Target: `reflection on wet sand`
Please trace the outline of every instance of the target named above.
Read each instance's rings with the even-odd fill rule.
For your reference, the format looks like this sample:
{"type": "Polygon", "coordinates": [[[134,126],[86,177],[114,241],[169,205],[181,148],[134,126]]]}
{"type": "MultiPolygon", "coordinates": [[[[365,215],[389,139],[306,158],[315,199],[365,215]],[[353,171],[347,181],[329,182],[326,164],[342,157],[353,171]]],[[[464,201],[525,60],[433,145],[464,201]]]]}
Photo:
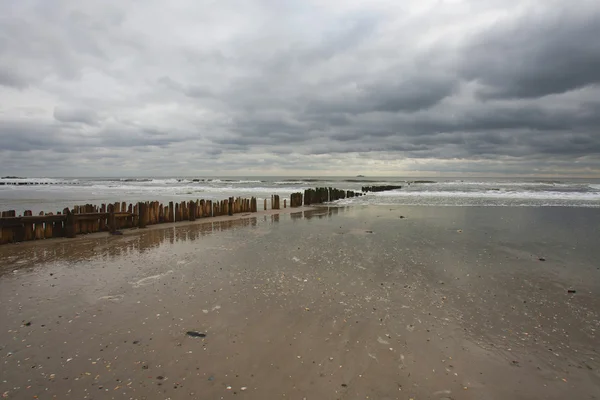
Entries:
{"type": "MultiPolygon", "coordinates": [[[[167,227],[158,226],[154,229],[134,230],[123,236],[114,236],[92,237],[80,236],[75,239],[44,241],[33,243],[10,245],[0,247],[0,256],[4,262],[0,267],[0,276],[17,268],[31,267],[44,263],[60,260],[75,262],[93,258],[108,257],[121,257],[138,253],[142,253],[166,244],[196,241],[208,235],[249,227],[256,227],[259,217],[254,216],[246,218],[209,222],[205,222],[180,226],[174,225],[167,227]]],[[[292,220],[330,217],[345,209],[345,207],[321,207],[314,209],[281,215],[284,219],[289,215],[292,220]]],[[[279,214],[261,216],[263,221],[271,224],[280,222],[279,214]]]]}

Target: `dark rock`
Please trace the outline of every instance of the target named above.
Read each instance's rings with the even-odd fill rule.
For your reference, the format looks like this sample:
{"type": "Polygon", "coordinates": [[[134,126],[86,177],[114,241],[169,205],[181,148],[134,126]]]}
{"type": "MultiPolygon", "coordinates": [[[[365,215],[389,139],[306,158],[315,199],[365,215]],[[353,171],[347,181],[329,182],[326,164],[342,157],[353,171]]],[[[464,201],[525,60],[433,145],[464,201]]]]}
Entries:
{"type": "Polygon", "coordinates": [[[572,289],[570,289],[569,288],[568,293],[572,294],[576,293],[576,290],[572,289]]]}
{"type": "Polygon", "coordinates": [[[188,335],[188,336],[198,338],[202,338],[206,337],[206,335],[205,333],[201,333],[196,331],[189,331],[185,333],[188,335]]]}
{"type": "Polygon", "coordinates": [[[23,325],[25,326],[31,326],[31,322],[28,322],[23,325]]]}
{"type": "Polygon", "coordinates": [[[341,384],[342,387],[346,387],[349,385],[345,384],[341,384]]]}
{"type": "Polygon", "coordinates": [[[164,380],[164,376],[157,376],[156,379],[159,380],[164,380]]]}
{"type": "Polygon", "coordinates": [[[537,260],[542,261],[546,261],[546,259],[542,257],[541,257],[537,260]]]}

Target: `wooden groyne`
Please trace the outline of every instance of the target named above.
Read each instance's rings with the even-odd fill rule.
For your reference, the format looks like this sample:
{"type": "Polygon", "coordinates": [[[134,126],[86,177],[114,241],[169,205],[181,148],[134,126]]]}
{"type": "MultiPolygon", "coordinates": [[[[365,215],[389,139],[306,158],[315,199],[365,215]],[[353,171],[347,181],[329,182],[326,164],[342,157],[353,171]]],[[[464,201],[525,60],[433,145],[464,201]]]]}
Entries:
{"type": "MultiPolygon", "coordinates": [[[[195,221],[199,219],[242,213],[253,213],[258,211],[256,198],[231,197],[220,201],[201,200],[161,203],[157,201],[150,201],[134,203],[118,202],[99,206],[90,204],[74,206],[55,213],[40,212],[38,216],[26,210],[22,215],[17,215],[14,209],[0,213],[0,244],[64,237],[72,238],[78,235],[99,232],[118,234],[120,229],[137,228],[145,228],[150,225],[183,221],[195,221]]],[[[290,207],[319,204],[363,195],[359,192],[347,191],[332,188],[307,189],[304,193],[293,193],[290,197],[290,207]]],[[[272,195],[271,200],[271,209],[276,210],[281,208],[280,195],[272,195]]],[[[267,199],[264,199],[264,210],[267,210],[267,199]]],[[[287,199],[283,200],[283,207],[287,208],[287,199]]]]}
{"type": "MultiPolygon", "coordinates": [[[[349,191],[340,190],[340,189],[321,187],[323,188],[307,189],[304,192],[304,205],[320,204],[334,201],[347,198],[362,196],[363,194],[359,192],[349,191]]],[[[294,198],[294,194],[292,194],[292,198],[294,198]]]]}
{"type": "Polygon", "coordinates": [[[399,185],[382,185],[380,186],[366,186],[362,187],[362,191],[365,192],[379,192],[393,190],[401,189],[403,187],[399,185]]]}
{"type": "Polygon", "coordinates": [[[79,182],[73,181],[64,181],[58,182],[50,181],[52,182],[46,181],[1,181],[0,179],[0,186],[8,185],[19,186],[45,185],[75,185],[79,184],[79,182]]]}

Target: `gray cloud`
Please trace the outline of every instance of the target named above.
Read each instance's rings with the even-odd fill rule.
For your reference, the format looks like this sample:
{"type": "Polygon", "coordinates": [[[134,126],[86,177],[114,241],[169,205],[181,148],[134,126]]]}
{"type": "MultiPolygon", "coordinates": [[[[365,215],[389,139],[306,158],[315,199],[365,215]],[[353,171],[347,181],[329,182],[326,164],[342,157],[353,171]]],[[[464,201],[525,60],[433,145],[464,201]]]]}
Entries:
{"type": "Polygon", "coordinates": [[[167,6],[157,0],[144,1],[144,6],[115,0],[78,2],[71,0],[52,3],[40,0],[18,1],[0,0],[0,15],[11,15],[0,22],[0,170],[8,174],[51,175],[72,174],[74,164],[78,174],[100,175],[293,173],[336,174],[359,172],[398,174],[419,172],[600,175],[600,25],[600,6],[595,1],[579,0],[567,5],[557,0],[529,3],[516,0],[410,1],[385,4],[336,1],[326,3],[294,0],[276,3],[257,0],[241,3],[219,2],[207,7],[190,0],[176,0],[167,6]]]}
{"type": "Polygon", "coordinates": [[[62,107],[55,107],[53,115],[56,120],[62,122],[74,122],[81,123],[89,125],[96,125],[98,122],[98,118],[97,114],[94,110],[78,108],[62,107]]]}

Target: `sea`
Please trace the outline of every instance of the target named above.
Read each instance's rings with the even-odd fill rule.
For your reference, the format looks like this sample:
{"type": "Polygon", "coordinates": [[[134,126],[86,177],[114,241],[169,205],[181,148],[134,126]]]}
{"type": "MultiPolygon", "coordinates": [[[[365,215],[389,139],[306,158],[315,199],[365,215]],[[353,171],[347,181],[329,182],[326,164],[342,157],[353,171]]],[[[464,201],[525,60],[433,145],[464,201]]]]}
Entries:
{"type": "Polygon", "coordinates": [[[372,193],[359,197],[338,200],[334,204],[363,206],[368,205],[473,206],[504,207],[508,206],[529,207],[600,207],[600,179],[572,178],[564,179],[512,178],[457,178],[354,177],[183,177],[107,178],[0,178],[0,211],[14,210],[19,214],[30,209],[33,213],[46,212],[55,212],[74,205],[122,202],[155,201],[165,202],[197,199],[220,200],[230,197],[257,197],[260,205],[263,199],[270,199],[272,194],[279,194],[282,200],[292,193],[315,187],[330,187],[347,190],[360,191],[363,186],[384,185],[403,186],[396,190],[372,193]]]}

